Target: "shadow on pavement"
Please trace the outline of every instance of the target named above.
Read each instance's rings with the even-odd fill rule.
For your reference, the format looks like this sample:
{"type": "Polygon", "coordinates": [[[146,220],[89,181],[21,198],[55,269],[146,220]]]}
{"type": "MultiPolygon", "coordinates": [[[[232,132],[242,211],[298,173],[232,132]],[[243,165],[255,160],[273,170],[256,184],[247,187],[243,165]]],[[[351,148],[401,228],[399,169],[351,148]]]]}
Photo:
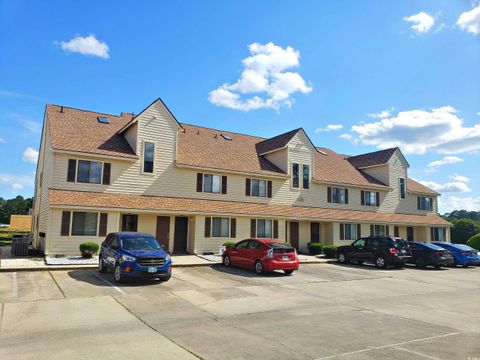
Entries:
{"type": "Polygon", "coordinates": [[[139,278],[129,279],[123,283],[116,283],[113,276],[113,274],[110,270],[106,273],[100,273],[95,270],[73,270],[68,272],[68,274],[72,279],[90,284],[95,286],[106,287],[116,286],[120,288],[121,287],[128,287],[151,286],[161,284],[166,282],[155,279],[145,278],[139,278]]]}
{"type": "Polygon", "coordinates": [[[221,272],[227,274],[243,277],[254,278],[270,278],[283,277],[290,276],[281,271],[267,272],[260,275],[256,274],[253,270],[249,270],[244,268],[234,267],[226,267],[221,264],[216,264],[210,267],[216,271],[221,272]]]}

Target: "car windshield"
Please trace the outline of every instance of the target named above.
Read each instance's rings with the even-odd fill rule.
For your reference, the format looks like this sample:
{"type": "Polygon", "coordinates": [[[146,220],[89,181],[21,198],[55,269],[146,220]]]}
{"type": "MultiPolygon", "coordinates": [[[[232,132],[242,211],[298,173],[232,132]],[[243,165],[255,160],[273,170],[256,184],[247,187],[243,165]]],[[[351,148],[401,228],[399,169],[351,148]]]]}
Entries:
{"type": "Polygon", "coordinates": [[[151,250],[160,249],[161,247],[157,240],[153,237],[149,236],[128,236],[124,237],[121,237],[122,248],[126,250],[151,250]]]}
{"type": "Polygon", "coordinates": [[[283,249],[287,248],[287,249],[291,248],[291,246],[285,243],[277,242],[271,242],[267,244],[273,248],[279,248],[283,249]]]}
{"type": "Polygon", "coordinates": [[[429,243],[424,243],[420,244],[430,249],[435,250],[445,250],[445,249],[437,245],[429,243]]]}

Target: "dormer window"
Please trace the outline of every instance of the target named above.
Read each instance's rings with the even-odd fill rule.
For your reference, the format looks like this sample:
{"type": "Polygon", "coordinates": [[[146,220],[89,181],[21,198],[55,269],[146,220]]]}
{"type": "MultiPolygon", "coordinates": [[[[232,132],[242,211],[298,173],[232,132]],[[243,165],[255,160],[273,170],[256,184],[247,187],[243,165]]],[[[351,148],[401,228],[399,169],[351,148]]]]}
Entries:
{"type": "Polygon", "coordinates": [[[310,166],[306,164],[303,164],[302,168],[303,184],[303,188],[305,189],[309,189],[310,171],[310,166]]]}
{"type": "Polygon", "coordinates": [[[405,179],[406,178],[399,178],[399,187],[400,197],[401,199],[405,199],[406,194],[405,179]]]}
{"type": "Polygon", "coordinates": [[[146,173],[153,173],[154,167],[154,147],[155,149],[154,143],[149,142],[145,142],[144,145],[144,155],[143,172],[146,173]]]}
{"type": "Polygon", "coordinates": [[[299,164],[297,163],[293,163],[292,166],[292,187],[295,188],[299,188],[299,164]]]}

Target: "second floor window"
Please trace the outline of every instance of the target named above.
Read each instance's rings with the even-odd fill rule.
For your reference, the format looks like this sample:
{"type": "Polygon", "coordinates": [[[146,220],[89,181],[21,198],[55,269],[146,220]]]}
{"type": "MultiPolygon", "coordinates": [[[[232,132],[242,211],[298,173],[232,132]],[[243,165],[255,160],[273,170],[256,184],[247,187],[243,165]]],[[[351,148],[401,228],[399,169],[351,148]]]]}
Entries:
{"type": "Polygon", "coordinates": [[[341,204],[348,204],[348,189],[342,188],[328,188],[330,194],[328,194],[329,198],[329,202],[341,204]]]}
{"type": "Polygon", "coordinates": [[[417,200],[417,204],[418,210],[432,211],[433,209],[433,199],[430,197],[418,197],[417,200]]]}
{"type": "Polygon", "coordinates": [[[266,196],[266,180],[262,180],[252,179],[251,182],[251,196],[267,197],[266,196]]]}
{"type": "Polygon", "coordinates": [[[367,191],[361,191],[361,203],[362,205],[371,206],[379,206],[380,199],[379,196],[379,192],[367,191]]]}
{"type": "Polygon", "coordinates": [[[405,179],[406,178],[400,178],[399,181],[399,187],[400,197],[401,199],[405,199],[406,194],[405,179]]]}
{"type": "Polygon", "coordinates": [[[303,184],[303,188],[305,189],[309,189],[310,170],[310,169],[309,165],[303,164],[302,168],[303,184]]]}
{"type": "Polygon", "coordinates": [[[229,224],[230,222],[228,218],[224,218],[214,217],[212,219],[212,237],[229,237],[229,224]]]}
{"type": "Polygon", "coordinates": [[[146,142],[144,144],[144,159],[143,172],[148,173],[153,173],[154,165],[154,147],[155,147],[154,143],[146,142]]]}
{"type": "Polygon", "coordinates": [[[203,185],[204,183],[203,190],[204,192],[215,193],[220,193],[220,186],[221,176],[219,175],[208,174],[204,174],[203,185]]]}
{"type": "Polygon", "coordinates": [[[299,188],[299,164],[297,163],[292,163],[292,187],[295,188],[299,188]]]}
{"type": "Polygon", "coordinates": [[[94,161],[78,160],[77,182],[82,183],[90,183],[99,184],[101,183],[102,169],[102,163],[100,162],[94,161]]]}

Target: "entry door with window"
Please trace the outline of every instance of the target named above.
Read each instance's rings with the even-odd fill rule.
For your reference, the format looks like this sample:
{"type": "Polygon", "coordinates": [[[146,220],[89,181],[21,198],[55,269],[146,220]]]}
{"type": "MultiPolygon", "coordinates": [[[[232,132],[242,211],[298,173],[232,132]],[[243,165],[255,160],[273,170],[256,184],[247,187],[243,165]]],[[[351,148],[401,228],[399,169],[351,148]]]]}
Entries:
{"type": "Polygon", "coordinates": [[[132,215],[126,214],[122,216],[122,231],[138,232],[138,215],[132,215]]]}
{"type": "Polygon", "coordinates": [[[292,247],[294,247],[298,252],[299,248],[299,223],[297,222],[290,222],[290,234],[289,239],[292,247]]]}
{"type": "Polygon", "coordinates": [[[159,242],[160,240],[161,246],[162,244],[167,251],[169,249],[170,231],[170,217],[168,216],[158,216],[157,219],[156,237],[159,242]]]}
{"type": "Polygon", "coordinates": [[[414,241],[414,228],[409,226],[408,228],[407,226],[407,240],[410,241],[414,241]]]}
{"type": "Polygon", "coordinates": [[[174,246],[173,251],[177,253],[186,253],[187,251],[188,226],[188,217],[175,217],[174,246]]]}

